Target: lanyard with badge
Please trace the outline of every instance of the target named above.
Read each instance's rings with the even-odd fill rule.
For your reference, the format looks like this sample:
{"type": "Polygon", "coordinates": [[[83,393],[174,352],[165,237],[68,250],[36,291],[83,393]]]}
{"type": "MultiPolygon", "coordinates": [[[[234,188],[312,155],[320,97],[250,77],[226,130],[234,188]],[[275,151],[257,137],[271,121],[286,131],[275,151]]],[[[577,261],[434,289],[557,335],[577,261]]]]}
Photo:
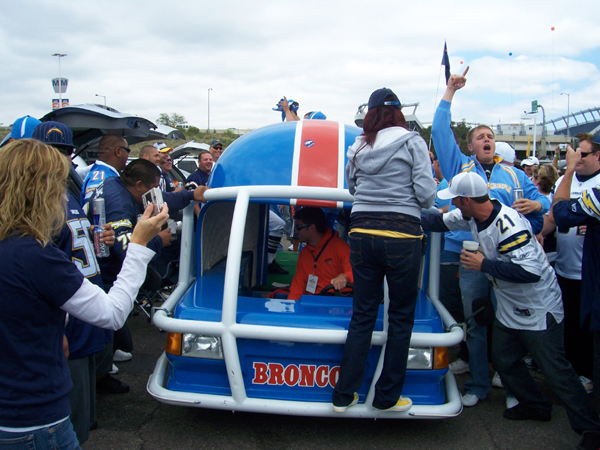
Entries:
{"type": "Polygon", "coordinates": [[[316,292],[318,281],[318,277],[314,273],[316,269],[318,259],[321,255],[331,240],[333,239],[334,235],[332,235],[323,246],[316,257],[316,259],[313,255],[314,263],[313,270],[313,274],[309,274],[306,289],[306,291],[312,294],[316,292]]]}

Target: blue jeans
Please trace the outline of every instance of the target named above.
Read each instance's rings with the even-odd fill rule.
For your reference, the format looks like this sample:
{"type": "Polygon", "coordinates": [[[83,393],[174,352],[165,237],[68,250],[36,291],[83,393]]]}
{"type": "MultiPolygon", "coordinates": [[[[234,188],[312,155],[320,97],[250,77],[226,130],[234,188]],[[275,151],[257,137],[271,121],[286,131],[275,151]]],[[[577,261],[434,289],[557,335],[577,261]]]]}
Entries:
{"type": "Polygon", "coordinates": [[[69,418],[68,419],[54,426],[29,432],[15,433],[0,431],[0,449],[5,450],[80,450],[80,446],[69,418]]]}
{"type": "MultiPolygon", "coordinates": [[[[469,353],[469,363],[472,380],[464,384],[464,388],[467,394],[473,394],[482,399],[486,398],[491,388],[488,364],[487,341],[487,328],[477,324],[474,318],[469,321],[468,333],[466,342],[469,353]]],[[[467,270],[461,264],[460,269],[460,286],[465,317],[472,315],[472,301],[478,298],[490,295],[491,291],[490,282],[484,273],[479,271],[467,270]]]]}
{"type": "Polygon", "coordinates": [[[522,359],[529,351],[544,375],[546,384],[550,387],[565,409],[571,426],[577,433],[600,430],[600,420],[594,404],[583,387],[577,375],[565,356],[563,332],[564,332],[564,323],[558,324],[549,312],[546,316],[547,326],[546,330],[536,331],[511,329],[503,325],[496,319],[494,323],[493,340],[493,360],[504,385],[509,388],[523,407],[544,411],[550,411],[553,405],[542,394],[522,359]]]}
{"type": "Polygon", "coordinates": [[[422,242],[418,239],[397,239],[357,233],[353,233],[350,237],[351,252],[350,261],[353,269],[354,283],[353,313],[349,328],[338,382],[333,393],[333,404],[341,406],[350,404],[363,383],[366,361],[371,345],[371,340],[379,308],[383,298],[383,281],[386,276],[389,293],[389,323],[382,372],[376,384],[373,406],[379,409],[387,409],[395,405],[401,395],[405,376],[411,334],[413,327],[422,249],[422,242]]]}

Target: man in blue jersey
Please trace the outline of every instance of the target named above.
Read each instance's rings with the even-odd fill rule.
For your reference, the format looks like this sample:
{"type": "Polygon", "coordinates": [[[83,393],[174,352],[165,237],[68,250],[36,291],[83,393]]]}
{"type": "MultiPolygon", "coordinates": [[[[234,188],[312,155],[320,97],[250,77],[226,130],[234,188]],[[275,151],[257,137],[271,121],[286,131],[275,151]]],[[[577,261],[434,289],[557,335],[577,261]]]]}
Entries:
{"type": "Polygon", "coordinates": [[[164,192],[170,192],[179,191],[183,190],[183,186],[179,187],[177,186],[171,177],[170,172],[173,166],[172,159],[170,155],[170,151],[173,150],[169,148],[168,152],[159,152],[160,159],[158,166],[161,171],[161,185],[164,179],[164,192]]]}
{"type": "MultiPolygon", "coordinates": [[[[102,277],[105,289],[109,289],[114,282],[121,268],[132,232],[142,211],[142,197],[149,189],[159,186],[160,172],[156,165],[144,159],[139,159],[128,164],[119,177],[108,178],[96,191],[93,198],[104,198],[105,202],[107,223],[110,223],[115,233],[115,244],[111,249],[110,256],[101,260],[102,277]]],[[[203,194],[208,187],[202,186],[192,191],[184,191],[168,193],[163,193],[163,199],[170,209],[176,210],[185,208],[192,200],[205,202],[203,194]]],[[[170,245],[171,235],[170,229],[166,228],[151,240],[147,246],[157,253],[156,259],[160,254],[163,247],[170,245]]]]}
{"type": "MultiPolygon", "coordinates": [[[[449,180],[460,172],[475,172],[488,183],[490,197],[498,200],[506,206],[511,206],[526,217],[531,223],[534,233],[538,234],[543,226],[543,213],[549,210],[550,201],[540,193],[522,170],[503,164],[498,164],[502,159],[495,155],[495,137],[493,131],[487,125],[480,125],[470,130],[467,137],[468,147],[472,153],[471,157],[463,154],[457,144],[451,126],[450,108],[455,92],[465,86],[468,67],[462,75],[452,75],[448,81],[446,91],[436,111],[432,127],[432,136],[442,171],[449,180]],[[524,197],[515,201],[515,189],[521,189],[524,197]]],[[[463,397],[463,405],[468,406],[475,406],[479,400],[487,397],[490,387],[487,352],[487,329],[472,321],[467,337],[467,346],[469,350],[469,365],[460,371],[470,370],[473,379],[463,385],[466,393],[463,397]]],[[[467,270],[460,266],[460,283],[465,317],[471,315],[471,304],[474,299],[488,295],[491,288],[487,279],[481,272],[467,270]]],[[[446,236],[445,249],[459,253],[462,247],[462,241],[471,239],[466,232],[459,235],[452,234],[446,236]]]]}
{"type": "Polygon", "coordinates": [[[425,230],[444,231],[455,229],[470,230],[480,250],[476,252],[462,251],[460,261],[466,268],[485,274],[493,283],[497,304],[494,325],[492,354],[494,363],[505,385],[517,398],[519,404],[503,412],[504,419],[550,421],[552,404],[541,392],[523,360],[529,351],[544,375],[546,383],[561,401],[574,431],[584,436],[578,448],[597,449],[600,444],[600,420],[595,406],[586,393],[570,363],[565,358],[563,335],[564,316],[561,295],[554,271],[550,266],[542,248],[532,231],[530,223],[516,210],[489,198],[487,184],[477,173],[467,172],[456,175],[452,180],[448,189],[438,192],[440,198],[450,199],[457,208],[445,214],[423,215],[421,224],[425,230]]]}
{"type": "Polygon", "coordinates": [[[97,160],[90,170],[83,183],[81,195],[83,205],[89,202],[98,186],[106,179],[112,177],[118,177],[121,171],[125,168],[130,152],[127,141],[122,137],[114,135],[105,135],[100,141],[98,149],[99,154],[97,160]]]}

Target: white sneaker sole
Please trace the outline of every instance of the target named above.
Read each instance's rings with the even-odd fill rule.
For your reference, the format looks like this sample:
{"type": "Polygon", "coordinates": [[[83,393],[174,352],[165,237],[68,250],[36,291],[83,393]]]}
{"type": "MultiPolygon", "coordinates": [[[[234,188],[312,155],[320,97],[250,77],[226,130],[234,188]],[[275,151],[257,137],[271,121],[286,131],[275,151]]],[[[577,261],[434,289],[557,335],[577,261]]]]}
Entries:
{"type": "Polygon", "coordinates": [[[347,411],[348,408],[357,404],[358,402],[358,397],[356,394],[355,397],[351,404],[350,404],[346,406],[339,406],[333,405],[333,408],[334,412],[342,413],[346,411],[347,411]]]}

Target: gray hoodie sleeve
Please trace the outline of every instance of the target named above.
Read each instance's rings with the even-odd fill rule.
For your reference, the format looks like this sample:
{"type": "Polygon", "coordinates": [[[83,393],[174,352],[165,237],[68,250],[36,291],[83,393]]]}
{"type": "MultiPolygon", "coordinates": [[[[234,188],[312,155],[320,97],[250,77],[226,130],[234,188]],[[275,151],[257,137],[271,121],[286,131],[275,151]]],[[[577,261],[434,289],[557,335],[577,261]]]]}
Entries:
{"type": "Polygon", "coordinates": [[[351,195],[355,195],[356,175],[356,169],[351,159],[349,158],[346,165],[345,171],[346,179],[349,191],[351,195]]]}
{"type": "Polygon", "coordinates": [[[434,203],[436,195],[436,184],[433,178],[429,153],[426,145],[423,139],[419,136],[414,136],[407,141],[407,145],[413,157],[413,162],[412,179],[415,193],[418,201],[422,208],[430,208],[434,203]]]}

